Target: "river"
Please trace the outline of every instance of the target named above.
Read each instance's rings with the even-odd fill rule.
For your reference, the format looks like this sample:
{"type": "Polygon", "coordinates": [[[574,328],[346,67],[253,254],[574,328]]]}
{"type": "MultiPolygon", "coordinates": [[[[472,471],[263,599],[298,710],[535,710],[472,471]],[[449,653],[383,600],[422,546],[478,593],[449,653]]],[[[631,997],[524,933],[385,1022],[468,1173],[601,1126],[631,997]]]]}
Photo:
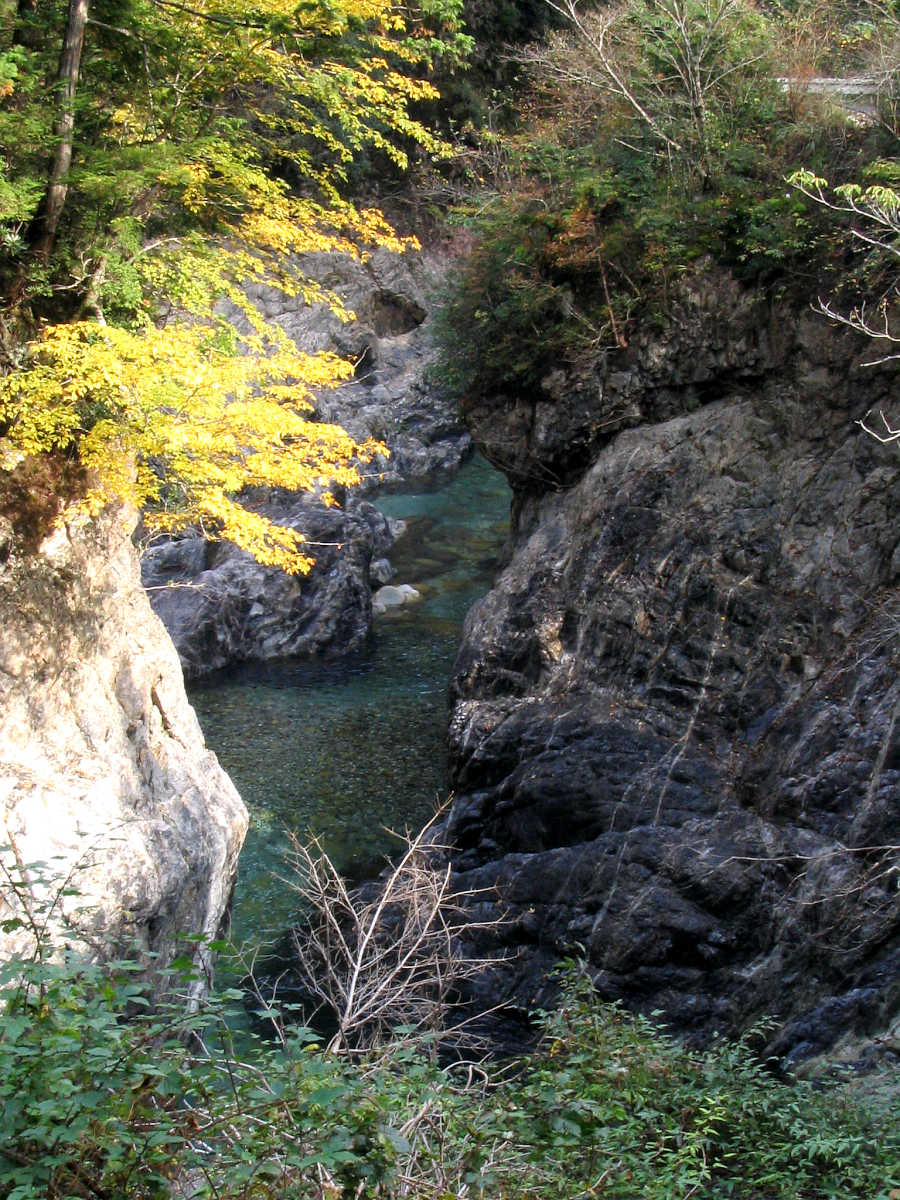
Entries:
{"type": "Polygon", "coordinates": [[[375,875],[396,842],[387,830],[418,829],[446,796],[447,688],[466,610],[489,588],[508,526],[509,493],[505,478],[478,457],[468,462],[450,483],[434,490],[377,497],[376,503],[387,515],[404,519],[408,529],[395,545],[390,559],[398,572],[391,583],[410,583],[422,593],[422,602],[378,616],[370,642],[359,653],[328,661],[286,660],[225,670],[193,684],[189,693],[209,744],[231,776],[251,812],[251,825],[241,858],[231,931],[235,942],[256,946],[285,929],[293,911],[293,892],[282,882],[287,833],[316,834],[341,870],[353,878],[375,875]]]}

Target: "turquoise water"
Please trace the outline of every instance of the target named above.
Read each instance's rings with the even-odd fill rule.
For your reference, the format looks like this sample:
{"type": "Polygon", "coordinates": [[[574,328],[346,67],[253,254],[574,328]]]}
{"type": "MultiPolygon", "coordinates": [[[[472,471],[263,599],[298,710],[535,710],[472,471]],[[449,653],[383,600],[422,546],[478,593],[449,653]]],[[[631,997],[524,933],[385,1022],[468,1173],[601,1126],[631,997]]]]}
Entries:
{"type": "Polygon", "coordinates": [[[189,692],[208,742],[236,784],[251,813],[251,828],[242,854],[233,921],[233,938],[256,945],[287,927],[294,907],[291,889],[282,881],[287,831],[318,836],[338,866],[353,878],[376,874],[396,843],[387,830],[419,829],[446,795],[447,687],[466,610],[490,585],[507,529],[509,494],[504,478],[478,458],[466,465],[452,482],[436,491],[380,497],[376,502],[388,515],[405,519],[409,527],[390,555],[397,572],[391,583],[410,583],[422,592],[424,601],[377,617],[373,637],[361,653],[328,662],[289,661],[230,669],[193,684],[189,692]]]}

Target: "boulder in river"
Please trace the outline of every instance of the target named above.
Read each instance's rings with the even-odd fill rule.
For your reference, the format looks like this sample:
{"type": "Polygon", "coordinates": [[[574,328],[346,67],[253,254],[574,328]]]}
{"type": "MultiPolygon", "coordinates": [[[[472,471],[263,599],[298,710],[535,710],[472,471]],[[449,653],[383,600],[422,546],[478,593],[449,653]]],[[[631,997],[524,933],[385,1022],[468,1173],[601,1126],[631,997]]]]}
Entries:
{"type": "Polygon", "coordinates": [[[416,603],[421,600],[421,593],[415,588],[408,584],[390,585],[382,587],[373,595],[372,602],[373,614],[382,615],[389,609],[403,606],[409,604],[416,603]]]}
{"type": "Polygon", "coordinates": [[[239,661],[266,661],[280,657],[337,654],[358,649],[370,631],[372,611],[370,569],[373,562],[383,562],[402,523],[391,522],[375,506],[352,495],[344,496],[342,507],[326,507],[314,497],[281,492],[260,505],[267,515],[304,533],[316,562],[308,575],[289,576],[278,568],[266,567],[229,543],[214,543],[197,536],[162,540],[144,552],[141,574],[155,610],[174,640],[186,675],[194,678],[239,661]]]}

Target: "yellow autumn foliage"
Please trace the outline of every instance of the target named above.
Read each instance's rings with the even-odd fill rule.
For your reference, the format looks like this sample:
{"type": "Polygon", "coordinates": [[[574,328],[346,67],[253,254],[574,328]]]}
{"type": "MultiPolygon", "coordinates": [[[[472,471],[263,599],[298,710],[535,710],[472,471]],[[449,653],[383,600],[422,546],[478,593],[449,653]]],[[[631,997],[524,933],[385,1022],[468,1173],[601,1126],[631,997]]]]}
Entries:
{"type": "Polygon", "coordinates": [[[90,510],[115,497],[143,506],[149,529],[171,533],[190,525],[237,543],[262,561],[295,572],[310,567],[299,533],[276,526],[240,502],[248,489],[274,487],[317,492],[327,503],[332,487],[358,483],[359,469],[386,449],[310,419],[312,393],[349,377],[353,367],[330,354],[304,355],[246,298],[251,285],[274,286],[300,304],[325,303],[342,319],[350,319],[337,297],[303,270],[306,255],[338,253],[362,258],[375,246],[403,252],[416,240],[397,235],[379,211],[353,206],[342,195],[349,165],[372,149],[403,167],[411,147],[440,154],[440,142],[410,114],[410,105],[437,96],[423,74],[441,38],[458,55],[460,0],[430,0],[408,30],[404,6],[380,0],[130,0],[128,26],[112,24],[97,0],[80,5],[85,55],[61,85],[55,76],[64,32],[55,0],[31,0],[17,9],[9,38],[0,31],[0,77],[16,84],[0,92],[0,143],[10,147],[0,180],[0,277],[11,293],[0,309],[0,473],[41,455],[76,456],[91,479],[91,492],[77,504],[90,510]],[[65,214],[40,241],[42,195],[53,185],[64,196],[65,214]],[[51,156],[64,134],[73,168],[52,185],[51,156]],[[7,330],[28,331],[27,349],[3,360],[7,330]],[[240,311],[241,337],[218,316],[225,300],[240,311]],[[29,237],[42,249],[29,258],[29,237]]]}
{"type": "Polygon", "coordinates": [[[303,538],[294,530],[277,526],[238,502],[237,495],[248,487],[275,487],[318,492],[328,504],[332,486],[359,483],[359,467],[386,449],[373,441],[358,443],[340,427],[309,420],[311,390],[332,385],[350,376],[353,366],[331,354],[308,355],[284,344],[258,347],[256,353],[236,353],[222,330],[210,325],[178,325],[132,331],[91,322],[75,322],[49,327],[30,345],[25,368],[0,380],[1,462],[75,446],[94,486],[76,507],[94,511],[114,497],[145,507],[148,530],[174,532],[194,524],[213,536],[228,538],[265,563],[292,572],[308,570],[312,562],[301,550],[303,538]]]}

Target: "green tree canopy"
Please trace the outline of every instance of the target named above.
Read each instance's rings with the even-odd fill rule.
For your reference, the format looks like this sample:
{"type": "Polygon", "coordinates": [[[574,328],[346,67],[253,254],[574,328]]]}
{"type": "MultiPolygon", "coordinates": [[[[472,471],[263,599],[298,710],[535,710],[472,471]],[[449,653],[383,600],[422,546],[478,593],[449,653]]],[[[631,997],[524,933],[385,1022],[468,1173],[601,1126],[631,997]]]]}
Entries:
{"type": "MultiPolygon", "coordinates": [[[[0,8],[0,271],[5,378],[0,381],[0,467],[15,471],[36,454],[78,452],[100,481],[92,493],[165,503],[165,527],[198,519],[256,551],[261,542],[233,500],[242,485],[261,481],[315,487],[340,472],[352,479],[354,455],[371,458],[372,449],[296,423],[310,390],[343,377],[347,368],[333,359],[296,355],[244,299],[243,284],[264,278],[306,301],[324,300],[340,311],[338,300],[303,277],[294,264],[304,252],[337,250],[359,256],[371,245],[404,246],[378,212],[356,208],[341,196],[348,163],[367,147],[403,166],[413,146],[435,153],[440,145],[410,114],[410,106],[435,94],[424,75],[436,55],[459,56],[467,47],[458,25],[458,0],[431,0],[417,8],[376,0],[7,0],[0,8]],[[226,295],[245,310],[253,332],[240,344],[213,312],[226,295]],[[253,417],[236,432],[229,395],[255,404],[253,417]],[[122,469],[123,457],[136,460],[137,478],[122,469]]],[[[288,568],[303,569],[294,534],[273,557],[288,568]]]]}

